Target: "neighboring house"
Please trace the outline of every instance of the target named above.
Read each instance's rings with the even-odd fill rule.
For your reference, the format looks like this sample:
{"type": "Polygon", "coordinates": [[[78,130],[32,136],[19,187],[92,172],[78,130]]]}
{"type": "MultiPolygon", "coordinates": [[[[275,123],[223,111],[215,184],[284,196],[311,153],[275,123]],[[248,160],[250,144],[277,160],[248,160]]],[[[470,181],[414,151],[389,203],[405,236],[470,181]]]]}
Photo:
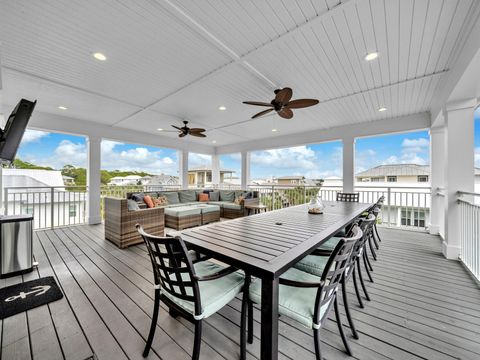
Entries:
{"type": "Polygon", "coordinates": [[[176,176],[169,175],[163,174],[159,174],[161,175],[155,175],[151,177],[150,178],[145,184],[148,187],[154,188],[160,186],[165,186],[169,187],[169,186],[173,187],[178,186],[180,185],[179,178],[176,176]]]}
{"type": "MultiPolygon", "coordinates": [[[[200,187],[211,186],[213,185],[212,180],[212,172],[211,168],[203,167],[188,169],[188,183],[190,187],[200,187]]],[[[220,169],[220,184],[232,179],[235,172],[236,171],[224,169],[220,169]]]]}
{"type": "Polygon", "coordinates": [[[51,214],[54,213],[55,226],[79,223],[84,222],[86,211],[86,192],[77,190],[68,192],[61,171],[49,170],[25,169],[12,169],[4,168],[3,173],[2,184],[7,196],[4,200],[4,207],[6,215],[19,214],[30,214],[34,216],[34,227],[37,228],[51,226],[51,214]]]}
{"type": "Polygon", "coordinates": [[[430,179],[430,167],[426,165],[408,164],[393,164],[389,165],[381,165],[356,174],[356,182],[381,182],[396,183],[394,182],[403,183],[429,183],[430,179]]]}
{"type": "Polygon", "coordinates": [[[62,178],[63,176],[63,181],[65,186],[75,186],[75,179],[72,177],[63,175],[62,178]]]}
{"type": "Polygon", "coordinates": [[[277,178],[277,184],[280,185],[304,185],[305,183],[305,179],[307,179],[303,176],[282,176],[277,178]]]}
{"type": "Polygon", "coordinates": [[[142,177],[138,175],[127,175],[129,176],[122,177],[118,176],[116,177],[112,177],[107,185],[123,186],[128,185],[142,185],[149,184],[152,178],[151,176],[146,176],[142,177]]]}

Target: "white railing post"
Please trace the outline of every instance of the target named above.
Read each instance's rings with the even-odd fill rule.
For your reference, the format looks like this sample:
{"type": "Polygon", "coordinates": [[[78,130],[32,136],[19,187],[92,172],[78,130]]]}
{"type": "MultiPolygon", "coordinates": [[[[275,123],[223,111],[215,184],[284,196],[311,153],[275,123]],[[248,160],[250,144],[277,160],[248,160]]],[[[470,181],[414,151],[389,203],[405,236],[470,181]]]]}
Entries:
{"type": "Polygon", "coordinates": [[[4,190],[4,197],[3,201],[4,205],[4,214],[7,215],[8,215],[9,208],[8,205],[8,199],[9,190],[10,189],[6,188],[4,190]]]}
{"type": "Polygon", "coordinates": [[[275,208],[275,202],[276,198],[275,193],[275,187],[276,186],[272,185],[272,210],[275,210],[276,206],[275,208]]]}
{"type": "Polygon", "coordinates": [[[388,212],[388,227],[392,226],[391,225],[391,221],[390,223],[391,217],[391,189],[389,186],[387,189],[387,194],[388,212]]]}
{"type": "Polygon", "coordinates": [[[50,228],[53,229],[54,227],[54,187],[51,187],[50,190],[50,223],[51,221],[50,228]]]}

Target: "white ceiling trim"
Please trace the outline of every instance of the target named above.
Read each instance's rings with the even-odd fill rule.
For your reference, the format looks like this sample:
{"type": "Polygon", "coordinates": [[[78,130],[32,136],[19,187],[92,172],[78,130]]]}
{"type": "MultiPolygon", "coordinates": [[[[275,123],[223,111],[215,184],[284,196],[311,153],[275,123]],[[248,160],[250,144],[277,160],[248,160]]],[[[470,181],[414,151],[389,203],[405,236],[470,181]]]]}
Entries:
{"type": "Polygon", "coordinates": [[[258,78],[262,81],[267,83],[273,90],[278,87],[274,82],[248,62],[247,58],[258,52],[294,35],[301,30],[310,28],[322,20],[328,15],[334,15],[337,11],[341,11],[346,5],[355,3],[360,0],[346,0],[334,7],[320,14],[311,20],[303,23],[295,28],[280,35],[274,39],[244,54],[240,55],[235,52],[227,45],[184,11],[174,4],[169,0],[164,0],[165,3],[173,8],[178,14],[189,22],[202,32],[204,38],[232,58],[232,61],[192,81],[178,89],[164,96],[156,101],[120,120],[111,126],[115,126],[144,111],[150,110],[154,106],[192,85],[206,80],[212,76],[226,70],[231,66],[235,64],[240,64],[258,78]]]}
{"type": "Polygon", "coordinates": [[[346,138],[351,138],[364,137],[394,133],[406,132],[430,128],[431,124],[430,114],[426,112],[416,114],[368,122],[337,127],[321,130],[286,135],[260,140],[251,141],[229,145],[215,147],[216,154],[228,154],[246,151],[253,151],[280,148],[340,140],[346,138]]]}
{"type": "Polygon", "coordinates": [[[214,154],[214,147],[206,145],[190,142],[184,139],[180,141],[176,138],[171,138],[155,134],[149,134],[137,131],[119,128],[113,128],[107,125],[103,125],[88,121],[80,120],[64,116],[34,111],[31,119],[29,123],[29,128],[46,131],[65,133],[105,139],[127,143],[180,150],[204,154],[214,154]]]}

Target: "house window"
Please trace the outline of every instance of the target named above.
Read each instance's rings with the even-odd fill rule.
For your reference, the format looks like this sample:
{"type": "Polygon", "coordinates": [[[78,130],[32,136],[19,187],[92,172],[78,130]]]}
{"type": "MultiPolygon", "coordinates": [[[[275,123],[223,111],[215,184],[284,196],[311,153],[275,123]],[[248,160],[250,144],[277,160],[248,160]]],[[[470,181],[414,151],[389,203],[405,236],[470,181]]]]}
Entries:
{"type": "Polygon", "coordinates": [[[384,180],[384,178],[382,177],[372,177],[371,180],[371,182],[380,182],[384,180]]]}
{"type": "Polygon", "coordinates": [[[69,207],[69,217],[76,217],[77,213],[76,206],[75,204],[70,204],[69,207]]]}
{"type": "Polygon", "coordinates": [[[397,182],[397,176],[388,176],[387,178],[387,182],[397,182]]]}
{"type": "Polygon", "coordinates": [[[297,182],[297,180],[290,180],[291,184],[296,184],[297,182]]]}
{"type": "Polygon", "coordinates": [[[419,175],[417,178],[418,182],[428,182],[428,175],[419,175]]]}
{"type": "Polygon", "coordinates": [[[409,226],[411,225],[411,221],[410,212],[406,209],[402,209],[401,212],[401,225],[405,226],[409,226]]]}
{"type": "Polygon", "coordinates": [[[207,172],[206,174],[206,178],[207,180],[205,181],[211,183],[212,181],[212,174],[211,172],[207,172]]]}
{"type": "Polygon", "coordinates": [[[414,226],[419,227],[425,227],[425,211],[423,210],[417,209],[419,210],[413,210],[413,222],[414,226]]]}

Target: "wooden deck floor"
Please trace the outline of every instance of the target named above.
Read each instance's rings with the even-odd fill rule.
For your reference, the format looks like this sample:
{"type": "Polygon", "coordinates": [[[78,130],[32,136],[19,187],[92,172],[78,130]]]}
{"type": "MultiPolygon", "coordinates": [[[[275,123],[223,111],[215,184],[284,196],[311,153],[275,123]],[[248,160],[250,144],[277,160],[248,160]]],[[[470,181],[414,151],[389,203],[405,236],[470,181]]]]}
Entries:
{"type": "MultiPolygon", "coordinates": [[[[1,287],[43,276],[54,275],[66,296],[61,300],[3,320],[1,328],[1,359],[140,359],[150,321],[153,303],[152,276],[148,258],[143,245],[120,250],[103,239],[103,226],[82,226],[35,232],[34,255],[39,264],[38,270],[24,276],[0,281],[1,287]]],[[[351,340],[352,351],[357,359],[480,359],[480,290],[458,262],[445,260],[441,255],[439,238],[425,234],[398,230],[380,229],[383,240],[378,261],[374,263],[374,284],[367,284],[372,298],[363,310],[353,305],[353,316],[360,334],[360,340],[351,340]]],[[[202,359],[238,359],[240,300],[235,300],[220,312],[207,320],[203,335],[202,359]]],[[[193,343],[192,327],[188,322],[171,318],[166,311],[162,309],[150,358],[167,360],[188,359],[193,343]]],[[[280,359],[314,359],[312,332],[282,316],[280,326],[280,359]]],[[[347,359],[333,319],[323,332],[325,359],[347,359]]],[[[255,342],[248,347],[248,359],[257,359],[259,354],[259,314],[256,310],[255,342]]],[[[351,303],[356,306],[356,300],[352,292],[351,303]]]]}

